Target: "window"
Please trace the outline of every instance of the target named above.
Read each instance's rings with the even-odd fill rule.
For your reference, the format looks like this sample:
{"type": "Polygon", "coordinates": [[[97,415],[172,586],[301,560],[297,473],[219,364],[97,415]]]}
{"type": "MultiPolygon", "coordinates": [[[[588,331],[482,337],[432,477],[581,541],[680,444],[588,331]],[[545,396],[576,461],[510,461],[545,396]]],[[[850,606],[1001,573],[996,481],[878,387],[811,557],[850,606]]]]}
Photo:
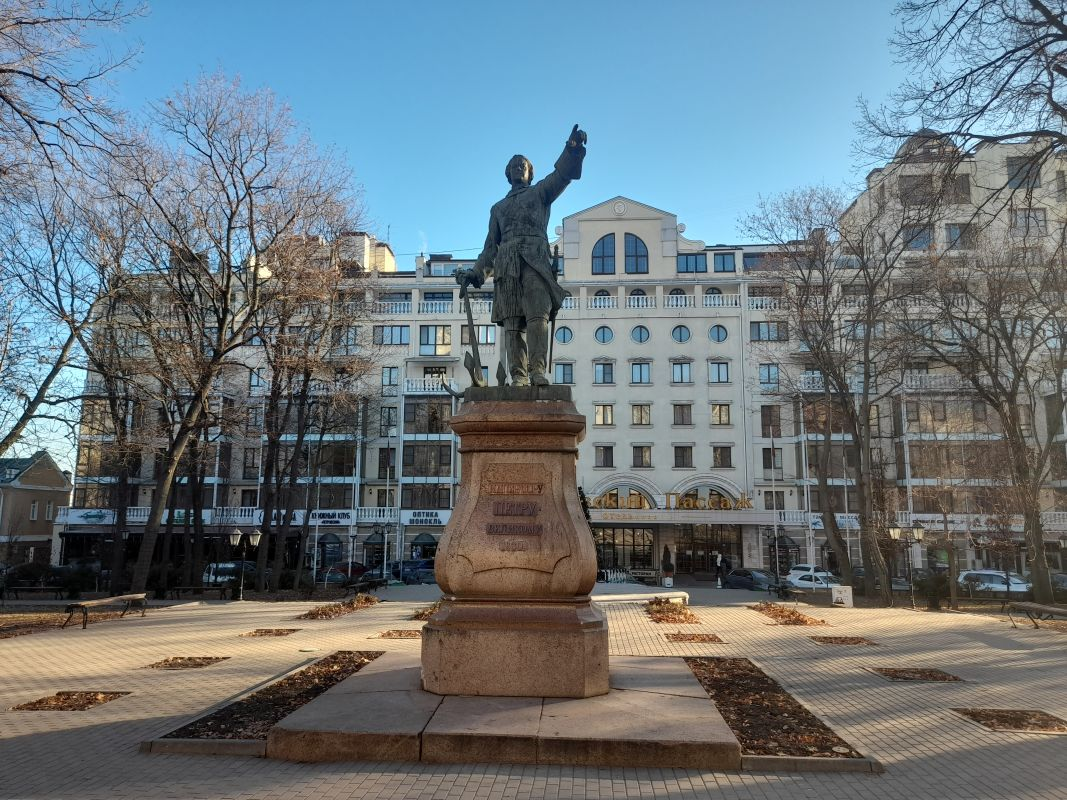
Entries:
{"type": "Polygon", "coordinates": [[[750,338],[754,341],[788,341],[788,324],[784,322],[750,322],[750,338]]]}
{"type": "Polygon", "coordinates": [[[721,325],[713,325],[709,331],[709,338],[714,342],[720,343],[724,341],[728,338],[728,333],[726,328],[721,325]]]}
{"type": "Polygon", "coordinates": [[[624,239],[625,245],[625,272],[628,274],[648,274],[648,251],[644,242],[636,236],[627,232],[624,239]]]}
{"type": "MultiPolygon", "coordinates": [[[[477,337],[478,344],[483,345],[490,345],[495,344],[497,325],[476,325],[475,330],[477,337]]],[[[461,328],[461,344],[466,346],[471,344],[470,326],[464,324],[461,328]]]]}
{"type": "Polygon", "coordinates": [[[650,413],[651,406],[648,404],[635,404],[631,406],[631,424],[637,426],[647,426],[651,424],[650,413]]]}
{"type": "Polygon", "coordinates": [[[781,437],[781,407],[777,405],[762,405],[760,410],[761,412],[761,434],[763,438],[774,438],[781,437]]]}
{"type": "Polygon", "coordinates": [[[610,426],[614,425],[613,412],[613,404],[595,404],[594,409],[594,425],[601,426],[610,426]]]}
{"type": "Polygon", "coordinates": [[[765,392],[772,391],[778,391],[779,387],[779,364],[765,364],[759,364],[759,377],[760,389],[765,392]]]}
{"type": "Polygon", "coordinates": [[[606,326],[599,326],[595,331],[594,336],[597,342],[603,344],[611,342],[613,338],[613,333],[610,327],[606,326]]]}
{"type": "Polygon", "coordinates": [[[690,338],[691,334],[689,328],[684,325],[678,325],[673,328],[672,333],[672,338],[679,343],[686,343],[690,338]]]}
{"type": "Polygon", "coordinates": [[[714,403],[711,406],[711,425],[730,425],[730,404],[714,403]]]}
{"type": "Polygon", "coordinates": [[[378,479],[384,479],[395,480],[396,476],[396,448],[389,447],[378,449],[378,479]]]}
{"type": "Polygon", "coordinates": [[[403,507],[407,509],[447,509],[451,508],[449,486],[437,484],[416,484],[403,486],[401,493],[401,502],[403,507]]]}
{"type": "Polygon", "coordinates": [[[969,175],[955,175],[950,178],[945,188],[946,201],[951,204],[963,204],[971,202],[971,184],[969,175]]]}
{"type": "Polygon", "coordinates": [[[246,448],[243,453],[243,461],[242,478],[245,480],[255,480],[259,478],[259,450],[255,448],[246,448]]]}
{"type": "Polygon", "coordinates": [[[733,273],[736,271],[735,264],[735,253],[715,253],[713,259],[713,271],[716,273],[733,273]]]}
{"type": "Polygon", "coordinates": [[[452,444],[424,443],[416,444],[405,444],[403,448],[403,463],[406,476],[423,477],[445,477],[451,475],[452,444]]]}
{"type": "Polygon", "coordinates": [[[688,426],[692,425],[692,404],[673,404],[673,413],[674,425],[688,426]]]}
{"type": "Polygon", "coordinates": [[[697,254],[679,254],[677,257],[677,272],[682,273],[707,273],[707,258],[705,253],[699,253],[697,254]]]}
{"type": "Polygon", "coordinates": [[[970,224],[960,223],[951,223],[945,225],[947,249],[972,250],[976,249],[976,236],[974,227],[970,224]]]}
{"type": "Polygon", "coordinates": [[[594,467],[614,467],[613,446],[599,445],[594,447],[595,462],[594,467]]]}
{"type": "Polygon", "coordinates": [[[785,495],[784,491],[778,490],[764,490],[763,494],[765,510],[780,510],[784,509],[785,501],[785,495]]]}
{"type": "Polygon", "coordinates": [[[942,422],[946,420],[946,404],[942,401],[931,401],[931,416],[934,421],[942,422]]]}
{"type": "Polygon", "coordinates": [[[909,422],[919,422],[919,405],[917,401],[906,401],[905,406],[906,420],[909,422]]]}
{"type": "Polygon", "coordinates": [[[974,422],[985,422],[987,418],[987,412],[985,403],[981,401],[972,401],[972,417],[974,422]]]}
{"type": "Polygon", "coordinates": [[[1012,230],[1015,232],[1044,234],[1046,231],[1046,211],[1042,208],[1026,208],[1014,210],[1012,216],[1012,230]]]}
{"type": "Polygon", "coordinates": [[[382,367],[382,387],[396,387],[399,382],[399,367],[382,367]]]}
{"type": "Polygon", "coordinates": [[[636,362],[631,364],[631,384],[651,384],[650,372],[651,362],[636,362]]]}
{"type": "Polygon", "coordinates": [[[745,270],[759,269],[765,265],[767,254],[760,252],[754,252],[752,253],[744,253],[742,258],[743,266],[745,270]]]}
{"type": "Polygon", "coordinates": [[[36,521],[38,518],[38,513],[39,501],[35,500],[30,503],[29,514],[29,521],[36,521]]]}
{"type": "Polygon", "coordinates": [[[764,479],[783,479],[782,452],[782,448],[762,448],[764,479]]]}
{"type": "Polygon", "coordinates": [[[609,363],[598,362],[594,364],[594,384],[614,384],[614,363],[609,363]]]}
{"type": "Polygon", "coordinates": [[[395,407],[386,406],[381,408],[380,415],[380,436],[390,436],[390,429],[396,429],[398,421],[398,409],[395,407]]]}
{"type": "Polygon", "coordinates": [[[555,335],[556,341],[562,344],[569,343],[573,337],[573,333],[572,329],[566,326],[561,326],[556,330],[555,335]]]}
{"type": "Polygon", "coordinates": [[[935,196],[933,177],[930,173],[920,175],[904,175],[900,176],[898,184],[900,200],[904,205],[925,204],[933,203],[935,196]]]}
{"type": "Polygon", "coordinates": [[[1007,157],[1008,187],[1014,189],[1022,188],[1029,189],[1041,187],[1040,172],[1040,164],[1035,158],[1028,156],[1020,156],[1018,157],[1007,157]]]}
{"type": "Polygon", "coordinates": [[[676,445],[674,448],[674,468],[693,468],[693,447],[689,445],[676,445]]]}
{"type": "Polygon", "coordinates": [[[632,447],[632,466],[635,468],[651,468],[651,445],[636,445],[632,447]]]}
{"type": "Polygon", "coordinates": [[[631,332],[631,337],[634,342],[639,343],[644,343],[648,341],[650,336],[649,331],[644,325],[638,325],[633,328],[631,332]]]}
{"type": "Polygon", "coordinates": [[[729,376],[729,364],[725,362],[708,361],[709,373],[709,383],[728,383],[730,379],[729,376]]]}
{"type": "Polygon", "coordinates": [[[246,409],[245,434],[254,434],[259,432],[263,426],[263,408],[257,405],[246,409]]]}
{"type": "Polygon", "coordinates": [[[406,325],[374,325],[372,331],[372,340],[375,345],[405,345],[410,344],[410,328],[406,325]]]}
{"type": "Polygon", "coordinates": [[[451,325],[428,325],[420,327],[420,336],[419,355],[428,356],[446,356],[451,354],[451,325]]]}
{"type": "Polygon", "coordinates": [[[46,502],[45,517],[46,521],[52,521],[54,513],[54,502],[50,500],[46,502]]]}
{"type": "Polygon", "coordinates": [[[574,384],[573,369],[573,364],[569,363],[556,363],[554,370],[554,384],[574,384]]]}
{"type": "Polygon", "coordinates": [[[902,240],[904,249],[912,251],[922,251],[930,248],[933,240],[933,235],[931,226],[922,225],[914,226],[905,226],[902,230],[902,240]]]}
{"type": "Polygon", "coordinates": [[[686,361],[682,362],[672,362],[672,383],[677,384],[687,384],[692,383],[692,366],[691,362],[686,361]]]}
{"type": "Polygon", "coordinates": [[[708,287],[705,291],[705,296],[722,296],[722,290],[717,287],[708,287]]]}
{"type": "Polygon", "coordinates": [[[732,468],[732,446],[712,446],[712,468],[732,468]]]}
{"type": "Polygon", "coordinates": [[[250,392],[267,386],[267,381],[264,375],[264,370],[261,368],[254,368],[249,370],[249,386],[250,392]]]}
{"type": "Polygon", "coordinates": [[[451,402],[448,398],[443,399],[436,397],[409,397],[404,406],[404,419],[403,432],[411,434],[446,434],[450,433],[449,421],[451,417],[451,402]]]}
{"type": "Polygon", "coordinates": [[[608,234],[597,241],[593,248],[592,255],[592,274],[615,274],[615,234],[608,234]]]}

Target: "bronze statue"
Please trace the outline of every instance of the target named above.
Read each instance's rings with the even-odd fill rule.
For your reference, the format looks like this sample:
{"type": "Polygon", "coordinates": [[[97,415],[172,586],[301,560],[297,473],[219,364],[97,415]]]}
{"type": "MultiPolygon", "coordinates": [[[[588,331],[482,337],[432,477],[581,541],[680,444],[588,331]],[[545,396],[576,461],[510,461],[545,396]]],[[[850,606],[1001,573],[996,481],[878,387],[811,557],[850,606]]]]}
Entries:
{"type": "Polygon", "coordinates": [[[546,232],[552,203],[572,180],[580,179],[587,137],[576,123],[551,174],[532,186],[533,166],[523,155],[516,155],[508,162],[505,174],[512,188],[504,198],[492,206],[487,239],[473,269],[457,271],[456,280],[464,295],[469,284],[479,289],[488,276],[494,279],[493,322],[504,328],[505,348],[512,385],[549,385],[546,374],[551,321],[555,318],[564,298],[552,264],[546,232]]]}

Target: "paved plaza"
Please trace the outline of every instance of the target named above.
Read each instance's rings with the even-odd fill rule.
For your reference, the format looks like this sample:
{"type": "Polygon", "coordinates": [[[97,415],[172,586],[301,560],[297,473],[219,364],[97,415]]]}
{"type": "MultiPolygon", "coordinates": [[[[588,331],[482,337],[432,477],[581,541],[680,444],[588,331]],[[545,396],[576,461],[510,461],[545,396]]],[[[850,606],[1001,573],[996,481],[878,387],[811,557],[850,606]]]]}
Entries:
{"type": "Polygon", "coordinates": [[[648,798],[960,798],[1067,798],[1067,736],[989,732],[947,710],[952,707],[1039,709],[1067,719],[1067,633],[1012,627],[1002,619],[965,614],[927,614],[907,610],[803,609],[830,622],[829,628],[781,627],[745,606],[762,598],[754,592],[689,588],[699,626],[657,626],[648,621],[639,604],[608,603],[612,654],[675,657],[693,655],[743,656],[757,663],[863,754],[883,762],[885,774],[716,773],[681,770],[568,768],[490,764],[446,765],[393,763],[299,764],[252,758],[143,754],[138,743],[167,733],[210,707],[310,660],[337,650],[419,651],[419,640],[373,638],[382,630],[419,627],[410,614],[438,596],[436,587],[397,587],[380,593],[386,603],[330,621],[293,620],[308,603],[196,603],[149,610],[147,615],[0,641],[0,798],[231,798],[245,800],[276,798],[648,798]],[[85,712],[13,712],[8,708],[61,690],[124,690],[131,694],[85,712]],[[893,683],[865,669],[879,666],[941,668],[965,680],[958,683],[893,683]],[[202,670],[152,671],[143,666],[171,656],[230,656],[202,670]],[[725,644],[672,644],[661,634],[680,629],[719,634],[725,644]],[[817,645],[807,637],[819,634],[866,636],[878,647],[817,645]],[[302,629],[289,637],[240,638],[240,633],[269,627],[302,629]]]}

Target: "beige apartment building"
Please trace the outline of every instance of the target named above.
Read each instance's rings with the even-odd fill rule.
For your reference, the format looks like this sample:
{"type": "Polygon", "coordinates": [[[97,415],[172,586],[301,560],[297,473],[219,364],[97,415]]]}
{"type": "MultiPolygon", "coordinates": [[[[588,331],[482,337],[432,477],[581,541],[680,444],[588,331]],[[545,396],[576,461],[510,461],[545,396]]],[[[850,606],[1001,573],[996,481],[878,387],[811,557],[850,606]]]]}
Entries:
{"type": "Polygon", "coordinates": [[[72,486],[70,473],[60,470],[47,451],[41,450],[28,457],[0,459],[0,562],[8,566],[31,562],[46,564],[50,562],[54,522],[60,509],[69,506],[72,486]]]}

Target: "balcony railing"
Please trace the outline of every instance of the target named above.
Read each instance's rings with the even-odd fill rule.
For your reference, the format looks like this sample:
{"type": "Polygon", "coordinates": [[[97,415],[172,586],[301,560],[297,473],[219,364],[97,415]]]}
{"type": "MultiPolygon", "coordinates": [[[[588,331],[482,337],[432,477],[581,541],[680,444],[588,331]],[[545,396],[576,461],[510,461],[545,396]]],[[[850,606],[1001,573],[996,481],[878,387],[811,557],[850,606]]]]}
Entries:
{"type": "Polygon", "coordinates": [[[771,310],[778,309],[780,304],[780,298],[774,297],[748,297],[748,308],[751,310],[771,310]]]}
{"type": "MultiPolygon", "coordinates": [[[[356,507],[354,517],[352,509],[316,509],[311,512],[310,524],[333,525],[388,523],[396,523],[399,513],[397,507],[356,507]]],[[[204,524],[225,527],[257,527],[262,525],[263,515],[262,510],[256,507],[217,507],[202,510],[204,524]]],[[[59,507],[56,522],[68,525],[111,525],[115,523],[116,514],[113,509],[99,509],[59,507]]],[[[131,526],[143,526],[148,520],[150,507],[127,507],[127,524],[131,526]]],[[[191,511],[183,509],[175,509],[175,523],[180,525],[191,511]]],[[[302,524],[305,510],[298,510],[293,513],[292,524],[302,524]]],[[[164,512],[163,522],[167,522],[168,512],[164,512]]]]}
{"type": "Polygon", "coordinates": [[[740,308],[740,295],[736,294],[705,294],[703,297],[703,308],[719,308],[723,307],[736,308],[740,308]]]}
{"type": "Polygon", "coordinates": [[[374,303],[374,313],[384,315],[410,315],[412,310],[412,303],[409,301],[391,301],[381,302],[374,303]]]}
{"type": "MultiPolygon", "coordinates": [[[[439,378],[409,378],[404,380],[404,394],[446,394],[448,393],[445,387],[445,381],[439,378]]],[[[450,379],[446,382],[453,390],[458,391],[458,385],[450,379]]]]}
{"type": "Polygon", "coordinates": [[[933,374],[913,372],[906,372],[904,375],[903,386],[905,390],[915,390],[952,391],[969,388],[970,384],[958,376],[951,374],[933,374]]]}
{"type": "Polygon", "coordinates": [[[418,313],[439,316],[452,314],[454,306],[453,301],[425,301],[417,303],[418,313]]]}
{"type": "MultiPolygon", "coordinates": [[[[947,517],[948,529],[953,532],[968,531],[983,532],[1007,528],[1014,533],[1021,533],[1023,529],[1023,515],[1012,515],[1005,517],[983,514],[949,513],[947,517]]],[[[945,517],[939,513],[910,513],[904,510],[895,513],[896,525],[906,527],[919,523],[931,533],[935,535],[944,529],[945,517]]],[[[1041,521],[1043,529],[1046,533],[1067,531],[1067,512],[1056,511],[1041,513],[1041,521]]]]}
{"type": "Polygon", "coordinates": [[[664,299],[664,308],[688,308],[695,307],[695,297],[691,295],[667,295],[664,299]]]}
{"type": "Polygon", "coordinates": [[[561,306],[562,310],[576,310],[579,306],[578,297],[570,296],[563,298],[561,306]]]}
{"type": "Polygon", "coordinates": [[[471,303],[472,314],[476,316],[481,315],[491,315],[493,306],[493,300],[473,300],[471,303]]]}
{"type": "Polygon", "coordinates": [[[614,296],[594,296],[587,299],[587,308],[593,310],[614,309],[618,308],[618,298],[614,296]]]}
{"type": "Polygon", "coordinates": [[[626,298],[626,307],[632,309],[652,309],[656,308],[656,298],[653,296],[630,296],[626,298]]]}

